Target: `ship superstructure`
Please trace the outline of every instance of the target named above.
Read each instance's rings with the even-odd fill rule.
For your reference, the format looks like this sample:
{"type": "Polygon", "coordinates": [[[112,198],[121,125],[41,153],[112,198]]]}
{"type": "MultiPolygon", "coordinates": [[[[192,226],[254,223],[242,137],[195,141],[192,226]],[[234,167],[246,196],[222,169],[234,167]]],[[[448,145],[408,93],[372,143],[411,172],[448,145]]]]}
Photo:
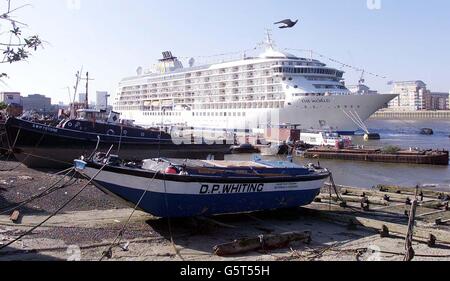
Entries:
{"type": "Polygon", "coordinates": [[[317,60],[310,58],[302,58],[286,52],[278,50],[268,34],[265,51],[256,57],[245,57],[239,60],[200,66],[193,66],[193,60],[190,61],[190,67],[186,67],[170,52],[165,52],[154,71],[142,73],[142,69],[138,69],[138,75],[123,79],[120,83],[114,109],[122,114],[123,118],[135,120],[138,125],[145,126],[178,125],[197,128],[210,129],[243,130],[263,129],[269,126],[287,125],[310,130],[329,130],[352,133],[358,129],[360,121],[364,121],[390,101],[396,95],[364,95],[352,94],[343,83],[343,71],[329,67],[317,60]]]}

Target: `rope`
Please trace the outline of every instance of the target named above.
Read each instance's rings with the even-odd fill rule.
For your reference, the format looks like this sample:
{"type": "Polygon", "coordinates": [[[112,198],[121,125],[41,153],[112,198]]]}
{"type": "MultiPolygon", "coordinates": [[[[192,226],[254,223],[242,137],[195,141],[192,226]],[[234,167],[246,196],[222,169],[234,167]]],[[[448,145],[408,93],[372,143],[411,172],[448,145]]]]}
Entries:
{"type": "Polygon", "coordinates": [[[22,164],[30,157],[38,158],[39,159],[50,161],[55,163],[62,164],[67,166],[72,164],[68,162],[66,162],[52,158],[38,155],[30,153],[23,153],[21,154],[26,155],[26,158],[20,163],[22,164]]]}
{"type": "MultiPolygon", "coordinates": [[[[51,173],[47,175],[53,176],[57,176],[69,171],[74,168],[69,168],[52,174],[51,173]]],[[[34,182],[30,182],[23,184],[14,186],[13,188],[18,188],[27,186],[32,184],[34,182]]]]}
{"type": "MultiPolygon", "coordinates": [[[[6,162],[10,161],[11,157],[13,153],[12,152],[9,148],[10,147],[9,142],[9,138],[7,137],[6,139],[8,147],[8,150],[6,150],[3,148],[1,149],[6,151],[7,155],[6,162]]],[[[19,129],[16,136],[15,140],[13,144],[13,147],[15,147],[15,145],[18,139],[19,134],[21,131],[21,129],[19,129]]],[[[7,136],[7,132],[8,131],[4,132],[7,136]]],[[[14,171],[17,167],[13,169],[14,171]]],[[[2,141],[3,143],[3,139],[2,137],[2,141]]],[[[4,171],[8,171],[9,170],[5,170],[4,171]]],[[[3,171],[3,170],[0,170],[1,171],[3,171]]]]}
{"type": "MultiPolygon", "coordinates": [[[[74,168],[68,168],[70,169],[66,169],[59,172],[57,172],[53,174],[48,174],[51,176],[57,176],[69,171],[73,169],[74,168]]],[[[27,186],[32,184],[34,182],[28,182],[26,183],[14,186],[13,188],[18,188],[27,186]]],[[[5,207],[1,207],[0,209],[3,209],[7,207],[5,207]]]]}
{"type": "MultiPolygon", "coordinates": [[[[19,161],[20,163],[20,164],[13,168],[5,170],[0,170],[0,172],[10,172],[15,170],[21,166],[22,164],[26,162],[31,155],[32,154],[28,154],[23,161],[19,161]]],[[[13,145],[10,150],[13,154],[13,151],[15,147],[16,143],[18,139],[19,134],[21,130],[22,129],[19,129],[15,140],[13,145]]],[[[44,133],[36,144],[34,148],[34,149],[38,148],[44,138],[45,134],[46,133],[44,133]]]]}
{"type": "Polygon", "coordinates": [[[342,197],[338,189],[336,184],[335,183],[334,178],[332,173],[330,171],[330,175],[329,179],[330,177],[331,186],[335,192],[337,197],[341,202],[346,203],[346,202],[342,197]]]}
{"type": "MultiPolygon", "coordinates": [[[[34,195],[28,199],[18,203],[10,206],[2,208],[4,211],[0,212],[0,215],[3,215],[21,207],[22,207],[38,199],[40,199],[51,194],[56,191],[65,187],[69,186],[71,186],[66,183],[59,187],[54,188],[57,185],[65,179],[69,174],[69,173],[73,172],[73,167],[72,170],[66,173],[63,177],[40,193],[35,195],[34,195]]],[[[69,182],[74,178],[75,174],[75,172],[71,177],[68,182],[69,182]]]]}
{"type": "MultiPolygon", "coordinates": [[[[104,261],[102,260],[106,257],[112,257],[112,250],[116,245],[120,244],[122,238],[131,219],[136,211],[139,207],[141,203],[148,191],[148,187],[144,192],[135,206],[127,221],[124,225],[119,233],[114,240],[103,254],[99,261],[104,261]]],[[[160,172],[156,172],[154,176],[150,182],[149,187],[155,179],[157,175],[160,172]]]]}
{"type": "Polygon", "coordinates": [[[0,150],[3,151],[3,156],[2,154],[1,160],[6,162],[10,161],[12,154],[10,149],[8,148],[9,149],[2,147],[0,147],[0,150]]]}
{"type": "MultiPolygon", "coordinates": [[[[107,163],[101,167],[101,169],[83,186],[80,190],[80,191],[64,204],[57,210],[48,217],[43,221],[37,225],[26,232],[15,239],[2,246],[0,246],[0,250],[2,250],[18,241],[24,237],[31,234],[33,231],[40,227],[48,221],[55,216],[68,205],[80,195],[92,182],[101,172],[106,167],[107,163]]],[[[109,154],[113,147],[112,145],[108,153],[109,154]]]]}
{"type": "Polygon", "coordinates": [[[350,116],[351,115],[344,110],[342,110],[345,115],[356,125],[361,129],[365,131],[367,134],[369,131],[367,127],[364,123],[360,124],[358,120],[354,119],[354,117],[350,116]]]}
{"type": "Polygon", "coordinates": [[[120,155],[121,147],[123,132],[123,126],[121,126],[121,129],[119,141],[117,153],[117,155],[120,155]]]}
{"type": "Polygon", "coordinates": [[[308,51],[308,52],[313,53],[317,55],[322,58],[324,58],[334,63],[336,63],[342,66],[342,67],[346,67],[354,70],[358,72],[360,72],[364,71],[364,73],[368,74],[375,77],[383,79],[385,79],[389,78],[383,75],[380,75],[370,72],[364,70],[364,69],[347,64],[321,54],[313,50],[296,49],[286,48],[284,49],[287,50],[303,52],[308,51]]]}
{"type": "Polygon", "coordinates": [[[49,174],[52,175],[59,175],[64,173],[73,169],[73,167],[69,168],[68,168],[59,172],[53,173],[55,174],[49,174]]]}

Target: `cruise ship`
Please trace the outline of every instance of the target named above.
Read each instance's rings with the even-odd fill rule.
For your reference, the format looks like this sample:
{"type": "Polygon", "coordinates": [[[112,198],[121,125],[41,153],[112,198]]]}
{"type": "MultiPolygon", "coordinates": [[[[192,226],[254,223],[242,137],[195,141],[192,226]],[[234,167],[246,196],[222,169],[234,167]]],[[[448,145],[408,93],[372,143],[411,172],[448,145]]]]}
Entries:
{"type": "Polygon", "coordinates": [[[244,57],[237,60],[199,66],[194,65],[194,59],[189,60],[189,67],[184,67],[181,61],[170,52],[164,52],[154,69],[145,71],[139,68],[136,76],[125,78],[119,83],[119,89],[114,102],[114,110],[122,114],[122,118],[134,120],[136,124],[149,127],[162,126],[183,126],[191,128],[250,132],[276,126],[288,126],[306,130],[334,131],[343,134],[351,134],[364,127],[364,122],[374,113],[383,107],[396,96],[385,94],[352,94],[345,85],[343,78],[344,72],[334,68],[312,58],[302,58],[278,49],[268,33],[264,49],[260,55],[255,57],[244,57]]]}

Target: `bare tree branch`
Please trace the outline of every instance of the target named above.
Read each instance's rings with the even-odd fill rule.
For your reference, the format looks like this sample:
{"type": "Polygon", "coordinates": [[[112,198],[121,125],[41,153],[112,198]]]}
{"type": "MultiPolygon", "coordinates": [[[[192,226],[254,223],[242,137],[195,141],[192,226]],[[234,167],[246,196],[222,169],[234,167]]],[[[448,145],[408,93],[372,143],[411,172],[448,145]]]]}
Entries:
{"type": "MultiPolygon", "coordinates": [[[[0,36],[6,37],[9,33],[9,39],[3,39],[0,37],[0,46],[2,47],[0,50],[3,55],[3,59],[0,60],[0,64],[7,63],[12,63],[21,61],[26,59],[30,56],[31,52],[36,51],[38,47],[42,46],[43,42],[38,35],[28,36],[23,35],[22,30],[20,26],[27,26],[26,24],[12,18],[11,14],[23,8],[32,5],[28,4],[22,5],[16,8],[12,8],[12,0],[7,0],[7,7],[6,11],[2,13],[0,11],[0,22],[3,21],[7,22],[11,25],[11,29],[9,31],[1,33],[0,36]]],[[[7,73],[0,73],[0,78],[7,77],[7,73]]]]}

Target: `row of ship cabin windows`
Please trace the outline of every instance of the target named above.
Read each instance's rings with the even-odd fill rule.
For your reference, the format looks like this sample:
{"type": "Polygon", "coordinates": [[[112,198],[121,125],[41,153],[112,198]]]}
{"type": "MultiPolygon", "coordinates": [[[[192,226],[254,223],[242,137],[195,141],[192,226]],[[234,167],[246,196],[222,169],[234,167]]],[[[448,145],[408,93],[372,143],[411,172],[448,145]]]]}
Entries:
{"type": "Polygon", "coordinates": [[[243,112],[192,112],[192,116],[196,116],[201,117],[199,116],[206,117],[224,117],[228,116],[239,117],[245,117],[247,113],[243,112]]]}
{"type": "MultiPolygon", "coordinates": [[[[243,112],[192,112],[192,116],[194,116],[215,117],[213,116],[220,117],[232,116],[235,117],[245,117],[247,113],[243,112]]],[[[144,112],[144,116],[181,116],[181,112],[144,112]]]]}
{"type": "Polygon", "coordinates": [[[181,112],[163,112],[159,111],[161,112],[144,112],[144,116],[181,116],[181,112]]]}
{"type": "MultiPolygon", "coordinates": [[[[355,108],[355,106],[351,105],[352,106],[344,105],[346,106],[342,106],[339,105],[335,107],[338,109],[344,108],[346,109],[351,108],[351,109],[355,108]]],[[[314,105],[315,106],[309,106],[309,107],[305,105],[304,108],[306,109],[310,108],[315,109],[318,107],[314,105]]],[[[359,109],[360,107],[358,104],[356,107],[357,108],[359,109]]],[[[291,105],[290,102],[289,105],[291,105]]]]}
{"type": "Polygon", "coordinates": [[[194,109],[246,109],[250,109],[255,108],[253,109],[264,108],[284,108],[284,101],[276,101],[272,102],[263,102],[243,103],[221,104],[210,104],[194,105],[194,109]]]}
{"type": "Polygon", "coordinates": [[[320,74],[331,75],[335,75],[342,78],[344,73],[341,71],[336,70],[332,69],[316,68],[303,68],[283,67],[277,67],[279,68],[274,68],[274,72],[277,73],[284,73],[305,74],[320,74]]]}

